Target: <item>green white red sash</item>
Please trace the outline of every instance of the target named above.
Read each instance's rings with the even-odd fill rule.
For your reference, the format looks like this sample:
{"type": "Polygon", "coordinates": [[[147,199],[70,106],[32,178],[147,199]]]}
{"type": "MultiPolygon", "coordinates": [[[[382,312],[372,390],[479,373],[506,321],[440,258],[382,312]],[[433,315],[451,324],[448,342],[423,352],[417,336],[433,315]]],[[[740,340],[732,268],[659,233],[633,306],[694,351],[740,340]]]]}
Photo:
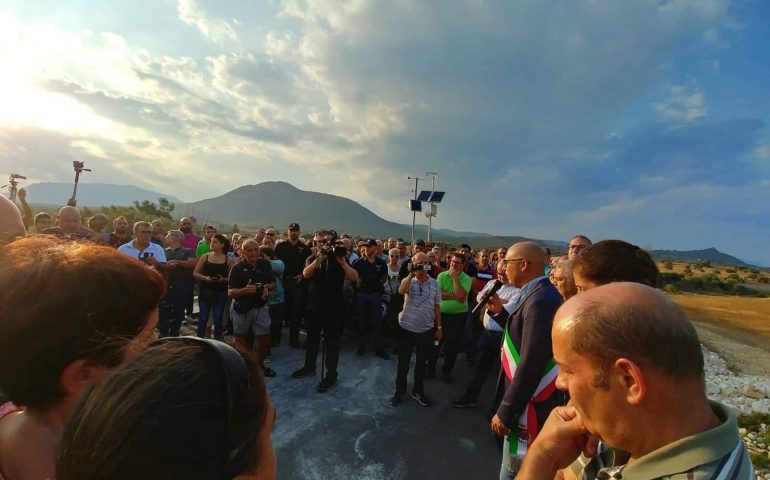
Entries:
{"type": "MultiPolygon", "coordinates": [[[[543,374],[536,390],[518,420],[518,428],[513,428],[508,438],[510,455],[524,455],[528,447],[540,432],[534,405],[548,399],[555,390],[555,384],[559,369],[554,360],[550,359],[544,369],[543,374]]],[[[502,367],[509,384],[513,378],[520,360],[520,356],[514,345],[507,328],[504,333],[504,339],[501,350],[501,357],[502,367]]]]}

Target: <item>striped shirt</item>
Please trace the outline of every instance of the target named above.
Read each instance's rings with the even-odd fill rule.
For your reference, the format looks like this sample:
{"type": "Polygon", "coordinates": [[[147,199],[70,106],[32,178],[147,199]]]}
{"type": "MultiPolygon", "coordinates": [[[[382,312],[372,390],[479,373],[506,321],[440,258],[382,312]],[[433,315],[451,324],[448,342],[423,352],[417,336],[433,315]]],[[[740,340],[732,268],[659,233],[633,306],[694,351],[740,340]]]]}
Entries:
{"type": "Polygon", "coordinates": [[[738,431],[736,418],[728,408],[716,402],[709,402],[712,409],[721,422],[717,427],[673,442],[637,459],[632,463],[628,463],[629,454],[600,443],[596,456],[588,458],[581,455],[570,467],[578,480],[649,480],[663,478],[675,480],[753,480],[755,476],[753,466],[738,431]]]}
{"type": "Polygon", "coordinates": [[[441,304],[441,294],[437,280],[430,277],[424,283],[413,277],[410,282],[403,309],[399,316],[399,325],[406,330],[417,333],[425,332],[435,327],[435,306],[441,304]]]}

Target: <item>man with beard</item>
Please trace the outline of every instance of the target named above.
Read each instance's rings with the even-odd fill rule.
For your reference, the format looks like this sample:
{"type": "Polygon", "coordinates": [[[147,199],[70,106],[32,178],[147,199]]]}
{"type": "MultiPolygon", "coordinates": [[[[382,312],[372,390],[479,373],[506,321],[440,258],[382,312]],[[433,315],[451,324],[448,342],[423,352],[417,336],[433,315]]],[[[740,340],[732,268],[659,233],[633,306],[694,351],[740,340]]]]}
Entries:
{"type": "Polygon", "coordinates": [[[66,206],[59,209],[57,220],[57,226],[45,229],[41,233],[62,237],[74,240],[81,239],[85,239],[89,240],[94,237],[94,233],[81,225],[81,215],[78,209],[73,206],[66,206]]]}
{"type": "Polygon", "coordinates": [[[191,293],[194,281],[192,273],[196,265],[197,260],[193,251],[182,246],[183,233],[178,230],[170,230],[166,237],[166,246],[165,253],[167,262],[165,268],[167,283],[167,291],[160,304],[158,328],[161,337],[170,336],[174,337],[179,336],[180,328],[185,317],[185,310],[187,299],[191,293]]]}
{"type": "Polygon", "coordinates": [[[387,264],[376,256],[377,243],[373,238],[364,243],[365,256],[355,261],[351,266],[358,272],[358,281],[355,292],[355,301],[358,312],[359,334],[359,344],[356,354],[361,355],[365,354],[367,335],[367,330],[371,328],[373,335],[373,341],[375,349],[375,355],[385,360],[389,359],[384,343],[382,332],[382,296],[384,292],[383,284],[387,278],[388,270],[387,264]]]}
{"type": "Polygon", "coordinates": [[[117,248],[131,240],[131,236],[129,232],[127,219],[123,216],[118,216],[113,221],[113,231],[108,234],[108,245],[117,248]]]}
{"type": "Polygon", "coordinates": [[[196,257],[200,257],[205,254],[211,251],[211,247],[210,246],[212,238],[216,235],[217,231],[215,227],[211,225],[204,226],[204,237],[199,242],[196,248],[195,253],[196,257]]]}
{"type": "Polygon", "coordinates": [[[165,247],[166,239],[166,229],[164,223],[161,219],[156,219],[151,222],[152,236],[151,240],[152,242],[165,247]]]}
{"type": "Polygon", "coordinates": [[[339,356],[344,297],[343,292],[345,278],[351,283],[358,282],[358,273],[346,261],[346,250],[342,242],[338,242],[333,232],[316,232],[314,239],[315,253],[307,259],[307,265],[303,271],[304,278],[309,280],[308,331],[305,362],[303,367],[292,374],[292,378],[301,378],[315,375],[317,354],[319,349],[321,332],[323,331],[324,340],[326,375],[318,385],[318,391],[322,393],[337,385],[337,368],[339,356]]]}
{"type": "MultiPolygon", "coordinates": [[[[192,232],[192,222],[190,218],[186,217],[182,217],[179,222],[179,230],[183,232],[184,236],[182,243],[183,247],[191,249],[195,251],[200,240],[200,238],[192,232]]],[[[198,315],[193,313],[194,305],[195,286],[193,287],[187,300],[186,311],[189,321],[193,321],[192,318],[198,315]]],[[[207,321],[207,319],[201,319],[201,321],[207,321]]]]}
{"type": "Polygon", "coordinates": [[[179,222],[179,230],[183,232],[185,236],[182,245],[183,247],[192,249],[194,252],[201,238],[194,234],[192,230],[192,223],[191,219],[187,217],[182,217],[179,222]]]}
{"type": "Polygon", "coordinates": [[[274,252],[277,258],[283,262],[285,267],[283,275],[285,318],[289,325],[289,337],[290,345],[294,348],[300,348],[299,337],[300,325],[304,313],[303,309],[306,292],[306,286],[303,280],[303,270],[307,259],[311,254],[310,248],[300,241],[300,227],[298,223],[291,223],[288,227],[287,240],[276,245],[274,252]]]}

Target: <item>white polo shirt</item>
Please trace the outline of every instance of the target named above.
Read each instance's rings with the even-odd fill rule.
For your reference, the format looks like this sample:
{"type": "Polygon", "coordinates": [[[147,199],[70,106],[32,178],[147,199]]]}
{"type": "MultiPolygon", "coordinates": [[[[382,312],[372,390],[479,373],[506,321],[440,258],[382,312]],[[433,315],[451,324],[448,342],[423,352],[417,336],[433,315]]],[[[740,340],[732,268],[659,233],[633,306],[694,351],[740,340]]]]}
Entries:
{"type": "Polygon", "coordinates": [[[140,259],[141,255],[145,253],[152,253],[152,256],[160,263],[166,263],[166,258],[164,249],[159,245],[151,242],[148,247],[141,251],[135,248],[132,241],[131,241],[120,246],[117,250],[120,253],[136,259],[140,259]]]}

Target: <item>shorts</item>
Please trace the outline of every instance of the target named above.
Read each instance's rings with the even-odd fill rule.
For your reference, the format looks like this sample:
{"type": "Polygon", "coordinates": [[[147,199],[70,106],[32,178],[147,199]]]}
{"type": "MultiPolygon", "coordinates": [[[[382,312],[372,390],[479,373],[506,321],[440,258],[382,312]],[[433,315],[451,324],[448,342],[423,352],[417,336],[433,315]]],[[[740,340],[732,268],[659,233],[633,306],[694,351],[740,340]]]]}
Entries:
{"type": "Polygon", "coordinates": [[[233,327],[233,331],[236,336],[244,336],[251,332],[256,336],[270,335],[271,318],[269,314],[269,308],[267,304],[258,308],[254,308],[243,314],[237,313],[234,309],[233,305],[230,306],[230,319],[233,327]]]}

